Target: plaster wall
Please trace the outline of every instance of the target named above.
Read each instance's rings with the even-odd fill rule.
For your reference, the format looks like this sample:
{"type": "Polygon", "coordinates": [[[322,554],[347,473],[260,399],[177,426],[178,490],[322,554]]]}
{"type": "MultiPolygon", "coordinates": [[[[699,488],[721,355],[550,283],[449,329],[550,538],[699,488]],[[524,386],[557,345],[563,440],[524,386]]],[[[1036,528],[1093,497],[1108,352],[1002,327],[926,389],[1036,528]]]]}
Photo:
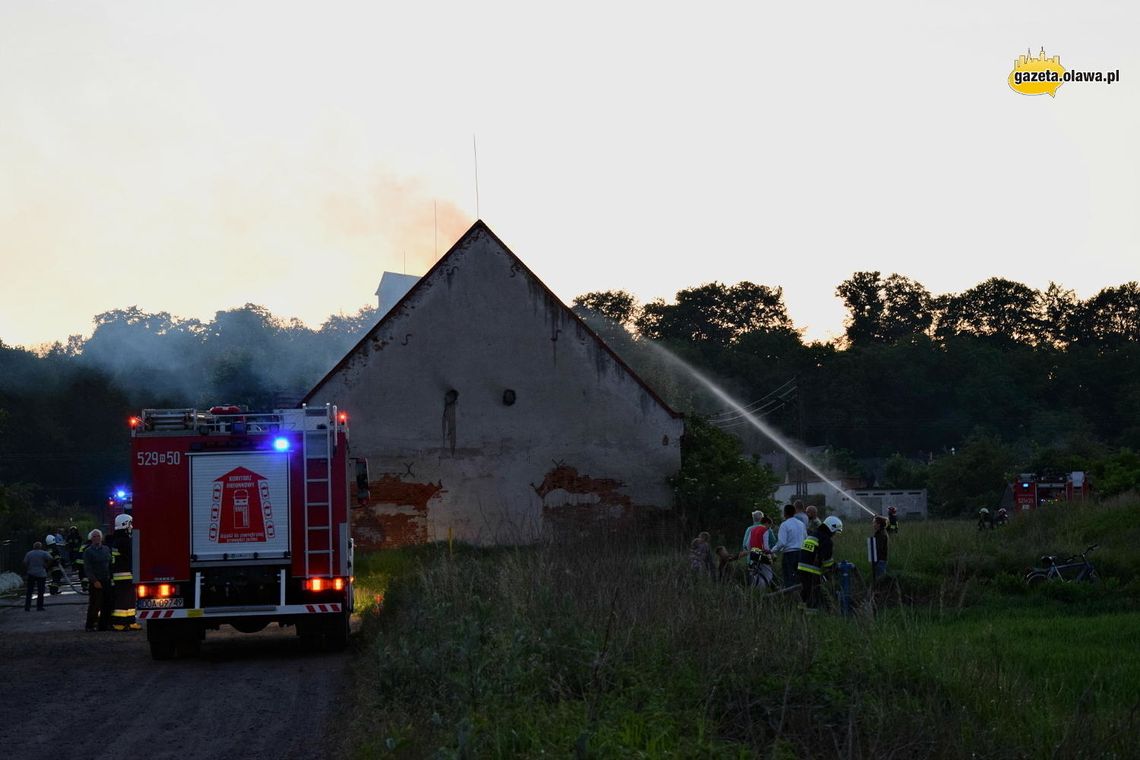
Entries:
{"type": "Polygon", "coordinates": [[[350,415],[352,453],[369,462],[369,501],[354,517],[358,542],[379,546],[456,538],[482,543],[531,541],[560,518],[621,519],[635,509],[671,507],[672,498],[665,479],[679,470],[682,422],[634,377],[486,228],[478,224],[308,397],[310,404],[333,402],[350,415]]]}

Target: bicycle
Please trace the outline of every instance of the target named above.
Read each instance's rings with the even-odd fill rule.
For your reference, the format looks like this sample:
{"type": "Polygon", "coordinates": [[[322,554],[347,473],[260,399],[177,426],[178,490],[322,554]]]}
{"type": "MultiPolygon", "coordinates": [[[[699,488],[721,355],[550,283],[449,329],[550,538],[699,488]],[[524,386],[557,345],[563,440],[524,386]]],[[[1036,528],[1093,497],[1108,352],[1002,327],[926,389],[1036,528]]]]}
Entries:
{"type": "Polygon", "coordinates": [[[1055,556],[1049,555],[1041,557],[1039,561],[1045,567],[1036,567],[1029,570],[1026,574],[1024,580],[1027,585],[1036,586],[1049,581],[1095,583],[1101,581],[1095,568],[1088,559],[1088,555],[1099,546],[1095,544],[1090,546],[1080,555],[1074,555],[1059,561],[1055,556]]]}

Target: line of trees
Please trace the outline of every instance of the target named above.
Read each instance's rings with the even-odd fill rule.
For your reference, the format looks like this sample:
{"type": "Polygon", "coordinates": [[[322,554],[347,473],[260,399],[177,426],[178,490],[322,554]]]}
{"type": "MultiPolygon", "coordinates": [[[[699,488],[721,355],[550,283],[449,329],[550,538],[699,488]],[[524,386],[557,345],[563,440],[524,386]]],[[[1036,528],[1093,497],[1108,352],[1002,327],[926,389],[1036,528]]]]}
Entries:
{"type": "MultiPolygon", "coordinates": [[[[830,446],[836,459],[876,464],[859,473],[893,485],[930,485],[932,499],[954,512],[993,495],[977,484],[955,493],[955,483],[978,480],[936,462],[954,447],[963,462],[985,460],[1000,463],[999,472],[1012,467],[1090,469],[1113,488],[1131,488],[1140,435],[1140,292],[1137,282],[1106,288],[1086,301],[1054,283],[1044,291],[994,277],[960,294],[934,295],[917,282],[893,273],[857,272],[836,288],[849,311],[843,340],[807,343],[788,315],[781,288],[745,282],[729,285],[714,282],[678,291],[674,300],[641,303],[624,291],[595,291],[575,298],[573,307],[683,412],[706,414],[717,411],[705,396],[639,347],[658,342],[719,380],[745,403],[794,382],[795,400],[772,410],[767,421],[810,444],[830,446]]],[[[262,407],[298,399],[376,322],[375,309],[330,317],[316,331],[295,320],[283,320],[249,303],[202,321],[129,307],[96,315],[90,338],[76,337],[33,351],[0,344],[0,529],[12,503],[42,502],[97,504],[127,473],[126,417],[147,406],[200,406],[223,402],[262,407]]],[[[702,468],[693,480],[684,471],[676,482],[694,499],[735,506],[751,491],[738,485],[763,482],[734,469],[737,486],[707,489],[710,459],[699,459],[702,468]]],[[[722,429],[707,424],[692,438],[721,453],[741,450],[722,429]]],[[[1000,487],[992,475],[983,478],[990,489],[1000,487]]]]}
{"type": "MultiPolygon", "coordinates": [[[[1140,486],[1140,470],[1130,469],[1140,445],[1140,288],[1135,281],[1104,289],[1086,301],[1053,282],[1045,291],[995,277],[961,293],[935,295],[910,278],[869,271],[855,273],[835,289],[847,308],[846,332],[839,342],[805,342],[787,314],[781,289],[746,282],[730,285],[715,282],[679,291],[671,304],[660,299],[643,305],[625,291],[598,291],[577,296],[573,307],[613,344],[626,343],[634,365],[653,385],[675,390],[677,382],[652,356],[635,350],[640,341],[661,342],[690,363],[712,374],[746,404],[793,380],[797,389],[797,402],[775,407],[766,421],[809,444],[820,444],[861,465],[847,474],[887,487],[929,487],[933,510],[953,514],[997,503],[1011,472],[1090,470],[1103,494],[1140,486]]],[[[669,399],[687,412],[714,412],[691,395],[673,393],[669,399]]]]}
{"type": "Polygon", "coordinates": [[[76,336],[33,351],[0,344],[0,536],[26,522],[34,504],[45,520],[54,523],[75,516],[71,504],[99,505],[115,485],[129,483],[128,417],[147,407],[206,407],[225,402],[260,408],[295,403],[376,322],[376,310],[368,306],[351,315],[332,315],[315,331],[297,320],[280,320],[263,307],[251,304],[219,312],[209,321],[177,318],[166,312],[149,313],[133,307],[97,314],[90,338],[76,336]]]}

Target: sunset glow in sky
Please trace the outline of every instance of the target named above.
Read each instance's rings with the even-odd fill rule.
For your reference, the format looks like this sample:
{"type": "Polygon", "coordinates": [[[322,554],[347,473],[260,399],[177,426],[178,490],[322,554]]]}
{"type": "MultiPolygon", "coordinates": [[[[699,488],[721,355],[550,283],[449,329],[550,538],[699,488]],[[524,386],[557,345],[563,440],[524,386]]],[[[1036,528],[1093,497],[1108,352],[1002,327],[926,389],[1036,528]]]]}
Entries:
{"type": "Polygon", "coordinates": [[[1113,2],[790,4],[529,3],[31,2],[0,1],[0,341],[29,346],[90,332],[95,313],[128,306],[198,318],[251,302],[316,326],[329,314],[369,305],[383,270],[423,273],[477,217],[471,135],[478,135],[480,217],[565,301],[588,290],[627,288],[644,301],[712,280],[782,286],[792,317],[810,339],[841,335],[844,312],[834,288],[858,269],[904,273],[936,293],[961,291],[995,274],[1043,288],[1053,279],[1083,296],[1140,277],[1140,51],[1135,42],[1140,5],[1113,2]],[[1019,96],[1005,83],[1016,56],[1042,47],[1068,68],[1121,71],[1117,85],[1065,83],[1054,98],[1019,96]]]}

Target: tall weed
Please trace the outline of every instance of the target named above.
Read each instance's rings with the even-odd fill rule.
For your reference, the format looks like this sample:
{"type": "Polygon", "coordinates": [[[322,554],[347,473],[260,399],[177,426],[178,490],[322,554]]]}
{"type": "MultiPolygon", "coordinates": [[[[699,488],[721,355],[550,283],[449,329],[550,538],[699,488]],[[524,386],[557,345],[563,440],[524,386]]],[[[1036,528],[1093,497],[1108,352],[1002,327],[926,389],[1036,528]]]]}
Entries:
{"type": "MultiPolygon", "coordinates": [[[[1041,545],[1075,545],[1138,508],[1133,503],[1102,512],[1033,515],[1003,530],[980,532],[970,523],[906,524],[891,543],[892,598],[860,594],[858,611],[850,619],[802,612],[793,595],[759,595],[743,587],[692,576],[680,553],[609,539],[495,550],[425,547],[386,559],[366,558],[357,571],[384,584],[383,602],[369,613],[357,661],[357,696],[351,740],[359,757],[527,757],[550,754],[584,757],[1033,757],[1128,756],[1136,715],[1131,684],[1140,683],[1140,664],[1117,644],[1140,635],[1140,614],[1112,614],[1095,606],[1109,594],[1121,594],[1122,580],[1109,590],[1070,586],[1029,595],[1019,578],[1041,545]],[[1050,598],[1065,592],[1082,598],[1050,598]]],[[[859,566],[866,526],[850,525],[836,546],[859,566]]],[[[1106,536],[1105,553],[1127,568],[1135,552],[1106,536]]]]}

